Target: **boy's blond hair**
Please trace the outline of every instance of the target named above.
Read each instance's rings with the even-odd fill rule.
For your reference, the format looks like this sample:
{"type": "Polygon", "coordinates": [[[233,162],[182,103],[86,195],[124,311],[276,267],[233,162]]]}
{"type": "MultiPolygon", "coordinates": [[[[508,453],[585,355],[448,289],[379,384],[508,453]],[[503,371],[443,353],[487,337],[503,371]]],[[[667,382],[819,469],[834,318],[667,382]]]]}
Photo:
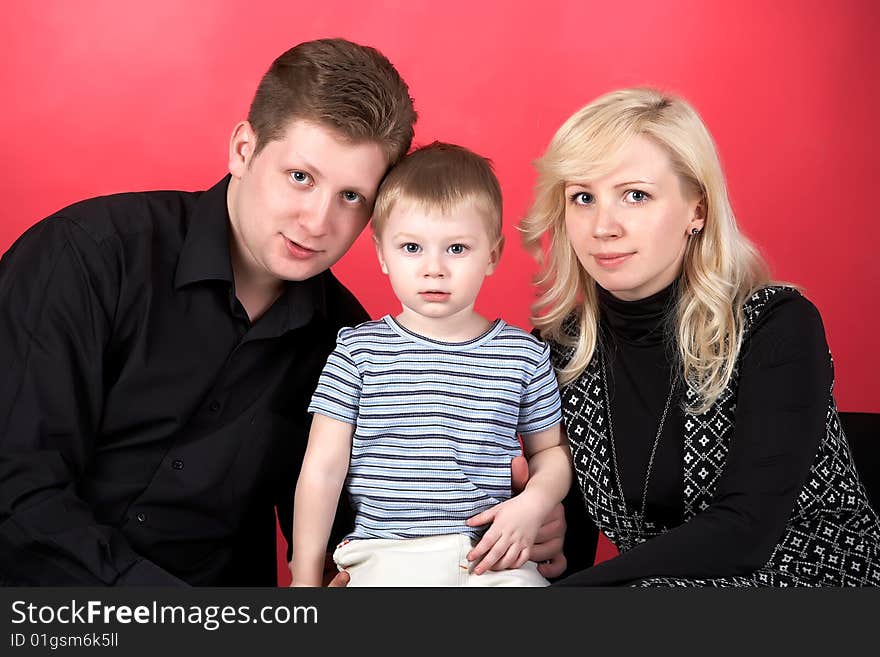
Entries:
{"type": "Polygon", "coordinates": [[[436,141],[429,145],[418,149],[406,156],[389,172],[379,189],[373,212],[372,229],[375,236],[379,236],[389,215],[398,202],[412,203],[428,210],[437,210],[449,215],[460,203],[470,201],[484,217],[491,242],[496,243],[501,240],[502,224],[502,192],[489,160],[462,147],[436,141]]]}

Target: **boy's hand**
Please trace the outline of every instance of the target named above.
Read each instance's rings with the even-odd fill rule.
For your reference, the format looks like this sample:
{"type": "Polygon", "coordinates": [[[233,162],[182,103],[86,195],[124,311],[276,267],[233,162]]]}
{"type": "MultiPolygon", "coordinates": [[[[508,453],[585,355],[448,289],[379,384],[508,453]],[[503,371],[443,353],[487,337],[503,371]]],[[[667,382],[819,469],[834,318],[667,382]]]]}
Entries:
{"type": "MultiPolygon", "coordinates": [[[[559,576],[565,571],[567,564],[563,551],[563,544],[566,528],[564,509],[561,503],[555,506],[545,519],[535,538],[535,542],[530,554],[530,559],[538,563],[538,571],[545,577],[550,578],[559,576]]],[[[523,491],[529,477],[528,462],[524,456],[516,456],[511,463],[511,476],[512,494],[516,495],[523,491]]],[[[496,566],[492,570],[502,570],[496,566]]]]}
{"type": "Polygon", "coordinates": [[[477,526],[492,523],[479,542],[467,555],[468,561],[478,562],[472,571],[479,575],[492,568],[500,570],[520,567],[529,559],[538,529],[547,514],[547,505],[540,495],[524,492],[467,520],[468,526],[477,526]]]}
{"type": "Polygon", "coordinates": [[[547,516],[536,537],[530,558],[537,562],[540,574],[547,578],[552,578],[561,575],[567,567],[567,561],[563,551],[563,545],[566,526],[563,504],[558,503],[547,516]]]}

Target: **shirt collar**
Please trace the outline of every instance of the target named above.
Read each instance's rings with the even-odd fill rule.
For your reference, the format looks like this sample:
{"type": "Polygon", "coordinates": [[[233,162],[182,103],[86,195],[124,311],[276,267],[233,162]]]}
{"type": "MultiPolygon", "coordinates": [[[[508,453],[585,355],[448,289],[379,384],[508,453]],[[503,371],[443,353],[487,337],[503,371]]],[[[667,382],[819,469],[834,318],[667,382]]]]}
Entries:
{"type": "MultiPolygon", "coordinates": [[[[225,281],[235,288],[229,248],[229,217],[227,199],[227,189],[231,176],[227,175],[199,197],[189,223],[175,274],[175,288],[179,289],[192,283],[207,281],[225,281]]],[[[303,326],[309,322],[316,313],[327,318],[327,288],[329,272],[323,272],[307,280],[287,282],[280,297],[256,324],[271,333],[280,333],[303,326]]]]}
{"type": "Polygon", "coordinates": [[[210,280],[218,280],[233,283],[233,276],[229,248],[229,218],[226,195],[228,184],[231,176],[227,175],[219,182],[200,196],[193,211],[179,258],[175,275],[175,288],[179,289],[191,283],[210,280]]]}
{"type": "Polygon", "coordinates": [[[291,281],[287,282],[281,295],[251,329],[248,334],[249,340],[274,337],[309,324],[316,316],[322,319],[327,317],[325,286],[325,279],[328,273],[324,272],[304,281],[291,281]]]}

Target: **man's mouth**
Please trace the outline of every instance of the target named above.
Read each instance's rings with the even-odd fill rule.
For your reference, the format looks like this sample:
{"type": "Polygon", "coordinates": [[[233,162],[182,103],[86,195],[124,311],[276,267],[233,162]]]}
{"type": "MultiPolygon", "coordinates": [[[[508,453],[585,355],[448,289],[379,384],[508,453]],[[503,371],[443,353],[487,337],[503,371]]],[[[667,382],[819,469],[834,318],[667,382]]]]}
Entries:
{"type": "Polygon", "coordinates": [[[285,245],[289,254],[295,258],[300,259],[304,259],[312,257],[321,252],[319,250],[313,249],[285,237],[285,245]]]}

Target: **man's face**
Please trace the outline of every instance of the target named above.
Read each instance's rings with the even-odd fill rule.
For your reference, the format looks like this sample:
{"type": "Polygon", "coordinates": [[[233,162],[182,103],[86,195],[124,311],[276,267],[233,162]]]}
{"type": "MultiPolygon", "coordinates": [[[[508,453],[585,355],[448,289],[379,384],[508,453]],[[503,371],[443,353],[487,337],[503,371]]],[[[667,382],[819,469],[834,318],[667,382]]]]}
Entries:
{"type": "Polygon", "coordinates": [[[227,196],[232,229],[232,260],[237,282],[244,276],[251,283],[270,286],[281,280],[302,281],[320,273],[339,261],[369,221],[378,185],[388,167],[388,159],[380,145],[374,142],[351,143],[331,129],[314,122],[293,119],[281,139],[270,141],[255,157],[256,137],[247,121],[237,125],[231,140],[229,169],[232,176],[227,196]]]}

